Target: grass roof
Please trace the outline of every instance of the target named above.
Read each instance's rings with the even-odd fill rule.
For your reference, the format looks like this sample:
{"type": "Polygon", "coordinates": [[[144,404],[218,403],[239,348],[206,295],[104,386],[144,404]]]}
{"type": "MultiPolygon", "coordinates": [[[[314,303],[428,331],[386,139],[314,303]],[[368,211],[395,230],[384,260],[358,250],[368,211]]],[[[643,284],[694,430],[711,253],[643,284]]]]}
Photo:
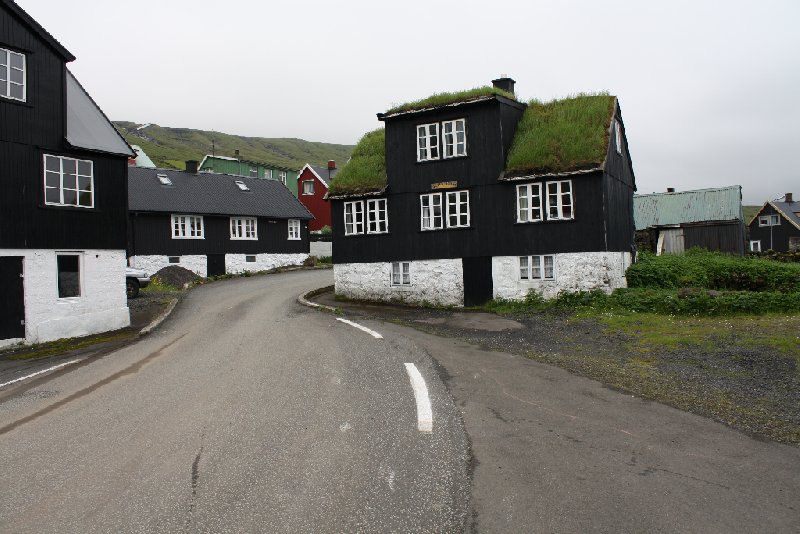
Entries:
{"type": "Polygon", "coordinates": [[[344,194],[359,194],[382,191],[386,186],[387,180],[385,158],[385,131],[382,127],[364,135],[355,147],[349,162],[342,167],[335,177],[329,188],[329,194],[334,196],[344,194]]]}
{"type": "Polygon", "coordinates": [[[534,100],[529,103],[518,126],[507,160],[506,172],[509,176],[529,173],[557,173],[597,167],[604,161],[608,145],[609,127],[615,104],[615,98],[606,93],[584,94],[544,103],[534,100]]]}
{"type": "Polygon", "coordinates": [[[485,86],[458,92],[449,92],[437,93],[426,98],[419,100],[395,106],[387,111],[386,115],[402,112],[412,111],[429,108],[464,102],[478,98],[499,95],[512,100],[517,100],[513,94],[491,86],[485,86]]]}

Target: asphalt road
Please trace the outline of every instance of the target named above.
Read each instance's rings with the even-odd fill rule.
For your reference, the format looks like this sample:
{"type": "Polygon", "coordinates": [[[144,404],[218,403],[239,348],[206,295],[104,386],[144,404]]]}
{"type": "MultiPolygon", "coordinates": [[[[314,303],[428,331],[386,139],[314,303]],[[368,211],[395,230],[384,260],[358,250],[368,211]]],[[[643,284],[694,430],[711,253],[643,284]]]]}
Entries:
{"type": "Polygon", "coordinates": [[[331,271],[289,273],[215,283],[193,290],[177,310],[156,332],[127,348],[21,387],[0,404],[0,532],[419,532],[461,532],[467,520],[469,489],[469,446],[458,411],[440,380],[431,357],[400,334],[378,339],[329,315],[298,305],[295,300],[300,292],[330,283],[331,271]],[[419,431],[416,399],[405,364],[413,362],[425,381],[433,415],[432,433],[419,431]]]}
{"type": "MultiPolygon", "coordinates": [[[[381,340],[338,320],[338,316],[299,306],[294,298],[303,291],[330,284],[330,270],[225,281],[193,290],[171,318],[151,336],[130,347],[30,383],[0,400],[0,532],[647,532],[799,532],[800,448],[758,441],[712,421],[604,388],[601,384],[517,356],[481,350],[464,342],[345,312],[346,317],[385,336],[381,340]],[[419,432],[414,394],[404,364],[415,363],[427,385],[433,413],[432,433],[419,432]]],[[[477,314],[452,314],[460,328],[499,328],[503,322],[477,314]]]]}

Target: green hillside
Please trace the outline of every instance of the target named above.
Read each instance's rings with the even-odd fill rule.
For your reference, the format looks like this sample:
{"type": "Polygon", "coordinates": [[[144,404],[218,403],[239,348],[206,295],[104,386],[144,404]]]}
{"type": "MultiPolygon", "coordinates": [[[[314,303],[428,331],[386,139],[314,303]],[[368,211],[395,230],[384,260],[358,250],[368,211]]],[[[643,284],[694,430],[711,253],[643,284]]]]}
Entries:
{"type": "Polygon", "coordinates": [[[301,139],[245,137],[217,132],[179,128],[169,128],[151,124],[138,130],[141,125],[125,121],[114,121],[114,124],[129,144],[139,145],[158,167],[184,169],[186,160],[202,160],[203,156],[212,153],[212,142],[215,155],[234,157],[236,149],[240,150],[240,158],[299,170],[304,164],[324,165],[329,160],[335,160],[338,166],[342,166],[350,156],[353,146],[307,141],[301,139]]]}
{"type": "Polygon", "coordinates": [[[749,223],[762,207],[761,205],[755,206],[743,205],[742,208],[743,209],[744,225],[748,225],[749,223]]]}

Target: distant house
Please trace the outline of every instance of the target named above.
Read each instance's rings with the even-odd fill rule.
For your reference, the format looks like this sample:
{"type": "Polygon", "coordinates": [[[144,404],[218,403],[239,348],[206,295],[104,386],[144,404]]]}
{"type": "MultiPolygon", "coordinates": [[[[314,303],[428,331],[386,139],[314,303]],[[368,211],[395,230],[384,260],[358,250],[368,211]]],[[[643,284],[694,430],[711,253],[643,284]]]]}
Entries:
{"type": "Polygon", "coordinates": [[[316,217],[309,223],[311,231],[317,231],[326,226],[331,226],[331,210],[330,203],[325,197],[328,191],[330,182],[338,171],[335,161],[330,160],[326,168],[306,164],[300,172],[297,181],[298,199],[316,217]]]}
{"type": "Polygon", "coordinates": [[[128,253],[131,265],[153,273],[168,265],[180,265],[204,277],[246,271],[256,272],[286,265],[300,264],[309,256],[308,221],[313,217],[287,189],[278,181],[232,176],[207,172],[193,173],[172,170],[131,167],[129,171],[129,222],[128,253]]]}
{"type": "Polygon", "coordinates": [[[76,58],[22,9],[11,0],[0,0],[0,185],[0,346],[18,342],[34,343],[84,335],[126,327],[130,322],[125,290],[125,251],[127,160],[134,153],[65,65],[76,58]]]}
{"type": "Polygon", "coordinates": [[[210,172],[255,178],[270,179],[279,181],[289,188],[295,197],[298,197],[297,184],[298,171],[288,168],[239,158],[214,155],[205,155],[199,165],[199,171],[210,172]]]}
{"type": "Polygon", "coordinates": [[[660,254],[679,254],[690,248],[695,247],[732,254],[743,255],[745,236],[741,202],[741,186],[731,186],[727,187],[677,192],[670,190],[665,193],[634,195],[634,213],[637,235],[637,243],[639,250],[647,250],[660,254]]]}
{"type": "Polygon", "coordinates": [[[795,252],[800,251],[800,202],[793,200],[793,193],[786,193],[782,199],[766,202],[749,224],[749,251],[758,252],[769,250],[784,252],[790,251],[795,252]]]}
{"type": "Polygon", "coordinates": [[[350,298],[461,306],[477,305],[495,297],[519,299],[534,291],[549,299],[560,291],[607,290],[626,286],[625,271],[631,262],[634,242],[633,206],[634,178],[618,98],[607,95],[581,95],[544,104],[534,101],[527,104],[515,100],[513,79],[493,79],[494,86],[457,93],[440,94],[377,114],[386,127],[364,135],[330,186],[328,197],[332,201],[334,278],[336,294],[350,298]]]}

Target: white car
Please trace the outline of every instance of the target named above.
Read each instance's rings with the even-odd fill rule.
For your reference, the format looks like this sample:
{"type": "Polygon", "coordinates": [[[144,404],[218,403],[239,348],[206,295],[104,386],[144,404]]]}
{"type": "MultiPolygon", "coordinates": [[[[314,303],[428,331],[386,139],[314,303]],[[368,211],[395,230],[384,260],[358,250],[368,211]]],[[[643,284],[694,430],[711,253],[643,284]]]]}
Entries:
{"type": "Polygon", "coordinates": [[[128,298],[135,298],[139,293],[140,288],[148,287],[147,286],[150,282],[150,278],[144,270],[128,267],[126,267],[126,290],[128,298]]]}

